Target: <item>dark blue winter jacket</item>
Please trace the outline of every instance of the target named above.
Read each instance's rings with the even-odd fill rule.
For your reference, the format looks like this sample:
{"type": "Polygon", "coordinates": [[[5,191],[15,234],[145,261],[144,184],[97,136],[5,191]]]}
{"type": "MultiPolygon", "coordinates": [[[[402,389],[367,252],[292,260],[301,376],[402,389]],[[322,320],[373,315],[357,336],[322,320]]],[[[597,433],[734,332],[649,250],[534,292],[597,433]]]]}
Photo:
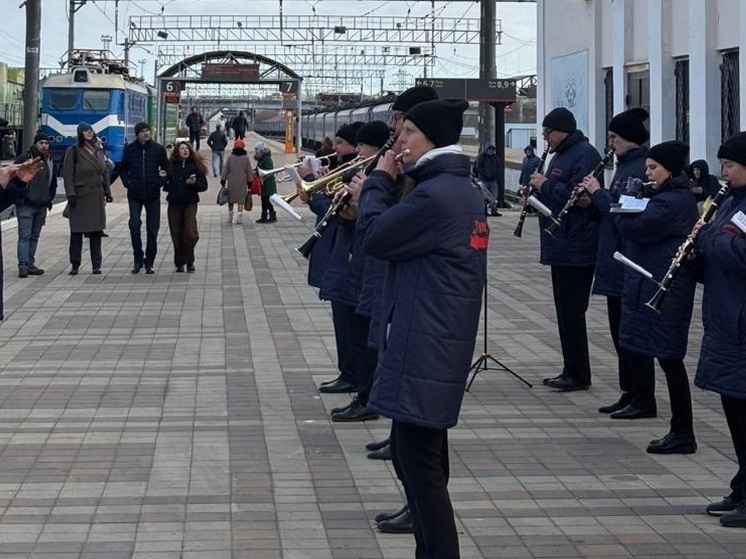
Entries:
{"type": "MultiPolygon", "coordinates": [[[[631,270],[625,270],[619,342],[625,348],[641,354],[664,359],[678,359],[685,358],[696,284],[693,277],[685,272],[678,273],[668,291],[658,313],[645,306],[657,289],[657,285],[649,279],[631,270]]],[[[687,176],[683,173],[661,184],[653,193],[645,210],[636,214],[615,214],[614,219],[624,243],[625,256],[649,271],[657,281],[662,280],[680,246],[686,239],[698,217],[696,201],[690,190],[687,176]]]]}
{"type": "MultiPolygon", "coordinates": [[[[324,273],[328,264],[334,239],[336,225],[333,221],[329,225],[323,235],[316,242],[313,247],[309,258],[308,273],[308,284],[313,287],[321,288],[324,273]]],[[[316,192],[309,198],[309,208],[316,216],[316,226],[320,222],[321,218],[325,215],[331,203],[331,199],[322,192],[316,192]]]]}
{"type": "Polygon", "coordinates": [[[595,279],[593,287],[593,293],[618,298],[622,295],[624,276],[624,268],[620,263],[613,259],[613,253],[618,250],[623,253],[623,246],[613,218],[613,214],[609,213],[612,203],[617,203],[627,183],[627,179],[632,177],[645,180],[645,148],[637,146],[629,149],[617,157],[617,168],[609,189],[600,189],[593,194],[592,201],[601,214],[599,237],[599,245],[595,271],[595,279]]]}
{"type": "Polygon", "coordinates": [[[704,332],[695,383],[698,387],[739,399],[746,399],[746,235],[731,222],[731,218],[739,211],[746,213],[746,185],[732,189],[732,196],[723,203],[711,223],[702,227],[696,237],[697,259],[704,261],[704,292],[702,312],[704,332]]]}
{"type": "Polygon", "coordinates": [[[483,200],[471,184],[468,157],[458,154],[442,154],[415,167],[409,174],[417,184],[415,189],[396,203],[397,191],[382,186],[382,182],[366,182],[360,201],[358,220],[363,246],[368,254],[387,261],[388,265],[381,303],[382,318],[378,365],[368,407],[392,419],[436,429],[453,427],[457,422],[477,334],[485,276],[485,260],[489,231],[485,218],[483,200]]]}
{"type": "Polygon", "coordinates": [[[164,189],[167,193],[167,201],[176,204],[186,204],[199,203],[200,199],[199,192],[203,192],[207,190],[208,186],[205,174],[191,158],[175,165],[172,170],[172,174],[164,186],[164,189]],[[191,185],[186,182],[193,174],[196,180],[195,184],[191,185]]]}
{"type": "MultiPolygon", "coordinates": [[[[576,205],[565,216],[561,225],[552,237],[543,230],[551,223],[548,218],[540,216],[539,221],[541,229],[541,253],[540,262],[545,265],[572,266],[576,267],[593,266],[596,260],[599,228],[598,211],[593,206],[582,208],[576,205]]],[[[601,159],[596,149],[591,146],[580,131],[576,131],[565,139],[550,162],[545,175],[547,179],[537,196],[539,200],[549,207],[556,218],[570,197],[573,190],[597,165],[601,159]]]]}
{"type": "Polygon", "coordinates": [[[151,140],[143,144],[137,140],[128,144],[124,147],[120,169],[120,177],[127,191],[128,199],[139,201],[145,201],[160,197],[161,185],[166,181],[159,177],[159,170],[164,170],[170,175],[171,166],[167,156],[165,148],[161,145],[151,140]]]}

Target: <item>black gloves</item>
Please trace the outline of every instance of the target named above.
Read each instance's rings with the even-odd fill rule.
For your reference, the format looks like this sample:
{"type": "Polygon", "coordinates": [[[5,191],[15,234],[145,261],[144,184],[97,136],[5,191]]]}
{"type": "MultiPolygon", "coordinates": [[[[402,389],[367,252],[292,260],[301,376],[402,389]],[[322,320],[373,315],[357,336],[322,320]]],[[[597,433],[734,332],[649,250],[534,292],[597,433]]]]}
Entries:
{"type": "Polygon", "coordinates": [[[221,187],[225,187],[226,185],[226,180],[222,179],[221,178],[220,183],[221,187]]]}
{"type": "Polygon", "coordinates": [[[53,203],[50,201],[47,205],[47,209],[51,211],[53,207],[53,203]]]}
{"type": "Polygon", "coordinates": [[[70,208],[75,208],[77,204],[77,200],[76,196],[68,196],[67,199],[68,204],[70,208]]]}
{"type": "Polygon", "coordinates": [[[113,197],[109,194],[110,195],[105,195],[105,201],[108,203],[112,203],[113,201],[113,197]]]}

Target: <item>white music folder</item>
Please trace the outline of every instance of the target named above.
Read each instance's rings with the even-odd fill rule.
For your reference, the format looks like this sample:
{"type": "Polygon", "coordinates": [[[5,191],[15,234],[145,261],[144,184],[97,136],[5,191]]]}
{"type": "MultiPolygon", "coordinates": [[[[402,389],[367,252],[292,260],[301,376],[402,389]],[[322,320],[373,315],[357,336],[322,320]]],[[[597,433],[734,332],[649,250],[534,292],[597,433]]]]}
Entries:
{"type": "Polygon", "coordinates": [[[649,201],[649,198],[638,198],[627,195],[621,195],[618,204],[613,205],[610,209],[610,213],[640,213],[645,210],[649,201]]]}

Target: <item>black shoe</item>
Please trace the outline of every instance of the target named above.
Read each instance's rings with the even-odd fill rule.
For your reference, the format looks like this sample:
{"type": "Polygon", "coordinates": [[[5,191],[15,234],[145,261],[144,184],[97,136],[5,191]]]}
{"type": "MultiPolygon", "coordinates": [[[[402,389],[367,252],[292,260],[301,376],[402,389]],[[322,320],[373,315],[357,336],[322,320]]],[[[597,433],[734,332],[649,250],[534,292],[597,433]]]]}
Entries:
{"type": "Polygon", "coordinates": [[[357,387],[351,383],[339,377],[334,380],[327,383],[322,383],[319,387],[319,392],[324,393],[346,393],[355,392],[357,387]]]}
{"type": "Polygon", "coordinates": [[[726,496],[720,501],[709,504],[705,509],[707,514],[711,516],[720,516],[724,514],[735,510],[741,502],[734,499],[730,496],[726,496]]]}
{"type": "Polygon", "coordinates": [[[383,521],[390,520],[399,516],[403,514],[408,511],[408,504],[405,504],[403,507],[393,512],[387,513],[379,513],[374,519],[377,524],[383,521]]]}
{"type": "Polygon", "coordinates": [[[589,389],[591,385],[590,381],[587,383],[575,380],[569,377],[562,377],[558,379],[550,379],[546,385],[561,392],[567,392],[585,390],[589,389]]]}
{"type": "Polygon", "coordinates": [[[402,534],[414,533],[413,521],[411,513],[408,508],[406,512],[392,519],[379,522],[377,526],[378,531],[383,533],[402,534]]]}
{"type": "Polygon", "coordinates": [[[259,219],[254,222],[261,224],[268,223],[268,220],[265,218],[263,217],[259,219]]]}
{"type": "Polygon", "coordinates": [[[183,273],[185,270],[183,265],[181,266],[177,266],[175,272],[178,273],[183,273]]]}
{"type": "Polygon", "coordinates": [[[93,268],[92,273],[92,274],[97,275],[101,275],[102,273],[101,269],[99,268],[93,268]]]}
{"type": "Polygon", "coordinates": [[[366,450],[371,451],[379,450],[380,449],[390,444],[390,438],[380,441],[376,442],[372,442],[365,445],[366,450]]]}
{"type": "Polygon", "coordinates": [[[358,422],[370,420],[375,420],[379,419],[379,415],[368,408],[357,400],[354,400],[347,410],[331,415],[331,422],[358,422]]]}
{"type": "Polygon", "coordinates": [[[196,270],[194,264],[187,264],[186,268],[187,272],[192,273],[194,273],[196,270]]]}
{"type": "Polygon", "coordinates": [[[353,405],[354,401],[354,400],[348,404],[344,406],[339,407],[335,407],[330,410],[330,415],[332,415],[346,411],[349,407],[353,405]]]}
{"type": "Polygon", "coordinates": [[[144,265],[140,262],[136,262],[133,266],[133,267],[131,271],[132,274],[139,274],[143,266],[144,265]]]}
{"type": "Polygon", "coordinates": [[[392,460],[390,444],[380,449],[372,451],[367,454],[367,458],[373,460],[392,460]]]}
{"type": "Polygon", "coordinates": [[[267,223],[272,223],[277,221],[276,215],[272,214],[267,220],[267,223]]]}
{"type": "Polygon", "coordinates": [[[505,201],[498,203],[498,207],[504,209],[512,209],[512,205],[506,201],[505,201]]]}
{"type": "Polygon", "coordinates": [[[564,372],[554,377],[547,377],[543,379],[542,380],[542,384],[546,386],[547,385],[548,385],[550,381],[556,381],[565,378],[564,372]]]}
{"type": "Polygon", "coordinates": [[[502,213],[501,213],[496,210],[492,210],[490,213],[490,216],[497,217],[502,217],[502,213]]]}
{"type": "Polygon", "coordinates": [[[73,276],[78,275],[79,271],[79,267],[73,266],[69,272],[69,275],[73,276]]]}
{"type": "Polygon", "coordinates": [[[696,452],[697,444],[694,435],[688,434],[680,435],[670,432],[662,438],[651,441],[646,450],[647,453],[656,454],[691,454],[696,452]]]}
{"type": "Polygon", "coordinates": [[[18,277],[21,278],[27,278],[29,275],[29,270],[28,268],[24,266],[25,267],[19,267],[18,272],[18,277]]]}
{"type": "Polygon", "coordinates": [[[28,274],[31,275],[42,275],[46,272],[44,270],[33,265],[32,265],[28,267],[28,274]]]}
{"type": "Polygon", "coordinates": [[[632,401],[632,397],[629,393],[623,392],[618,401],[612,404],[605,406],[600,407],[598,410],[600,413],[609,414],[616,412],[626,407],[632,401]]]}
{"type": "Polygon", "coordinates": [[[151,267],[147,266],[145,266],[145,273],[150,275],[155,274],[155,270],[151,267]]]}
{"type": "Polygon", "coordinates": [[[741,501],[733,511],[723,514],[720,518],[720,524],[727,527],[738,527],[742,528],[746,527],[746,502],[741,501]]]}
{"type": "Polygon", "coordinates": [[[642,408],[638,407],[634,402],[629,404],[620,410],[615,412],[610,415],[611,419],[627,419],[629,420],[647,418],[653,418],[657,417],[657,411],[655,407],[642,408]]]}

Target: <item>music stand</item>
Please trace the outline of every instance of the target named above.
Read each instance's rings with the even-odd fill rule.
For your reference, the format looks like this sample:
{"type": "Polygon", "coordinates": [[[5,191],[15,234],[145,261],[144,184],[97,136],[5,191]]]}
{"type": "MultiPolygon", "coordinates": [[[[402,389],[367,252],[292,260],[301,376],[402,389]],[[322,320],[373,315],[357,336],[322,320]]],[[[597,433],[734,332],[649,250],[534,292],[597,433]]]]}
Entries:
{"type": "MultiPolygon", "coordinates": [[[[485,251],[485,279],[483,305],[483,350],[481,355],[470,367],[469,371],[471,378],[467,384],[466,391],[469,391],[478,373],[482,371],[493,370],[507,372],[531,388],[533,385],[517,373],[497,359],[488,351],[488,290],[487,267],[487,251],[485,251]],[[498,368],[488,366],[492,363],[498,368]]],[[[476,188],[480,190],[485,200],[485,218],[488,212],[487,208],[495,201],[494,197],[477,178],[472,177],[472,182],[476,188]]]]}

